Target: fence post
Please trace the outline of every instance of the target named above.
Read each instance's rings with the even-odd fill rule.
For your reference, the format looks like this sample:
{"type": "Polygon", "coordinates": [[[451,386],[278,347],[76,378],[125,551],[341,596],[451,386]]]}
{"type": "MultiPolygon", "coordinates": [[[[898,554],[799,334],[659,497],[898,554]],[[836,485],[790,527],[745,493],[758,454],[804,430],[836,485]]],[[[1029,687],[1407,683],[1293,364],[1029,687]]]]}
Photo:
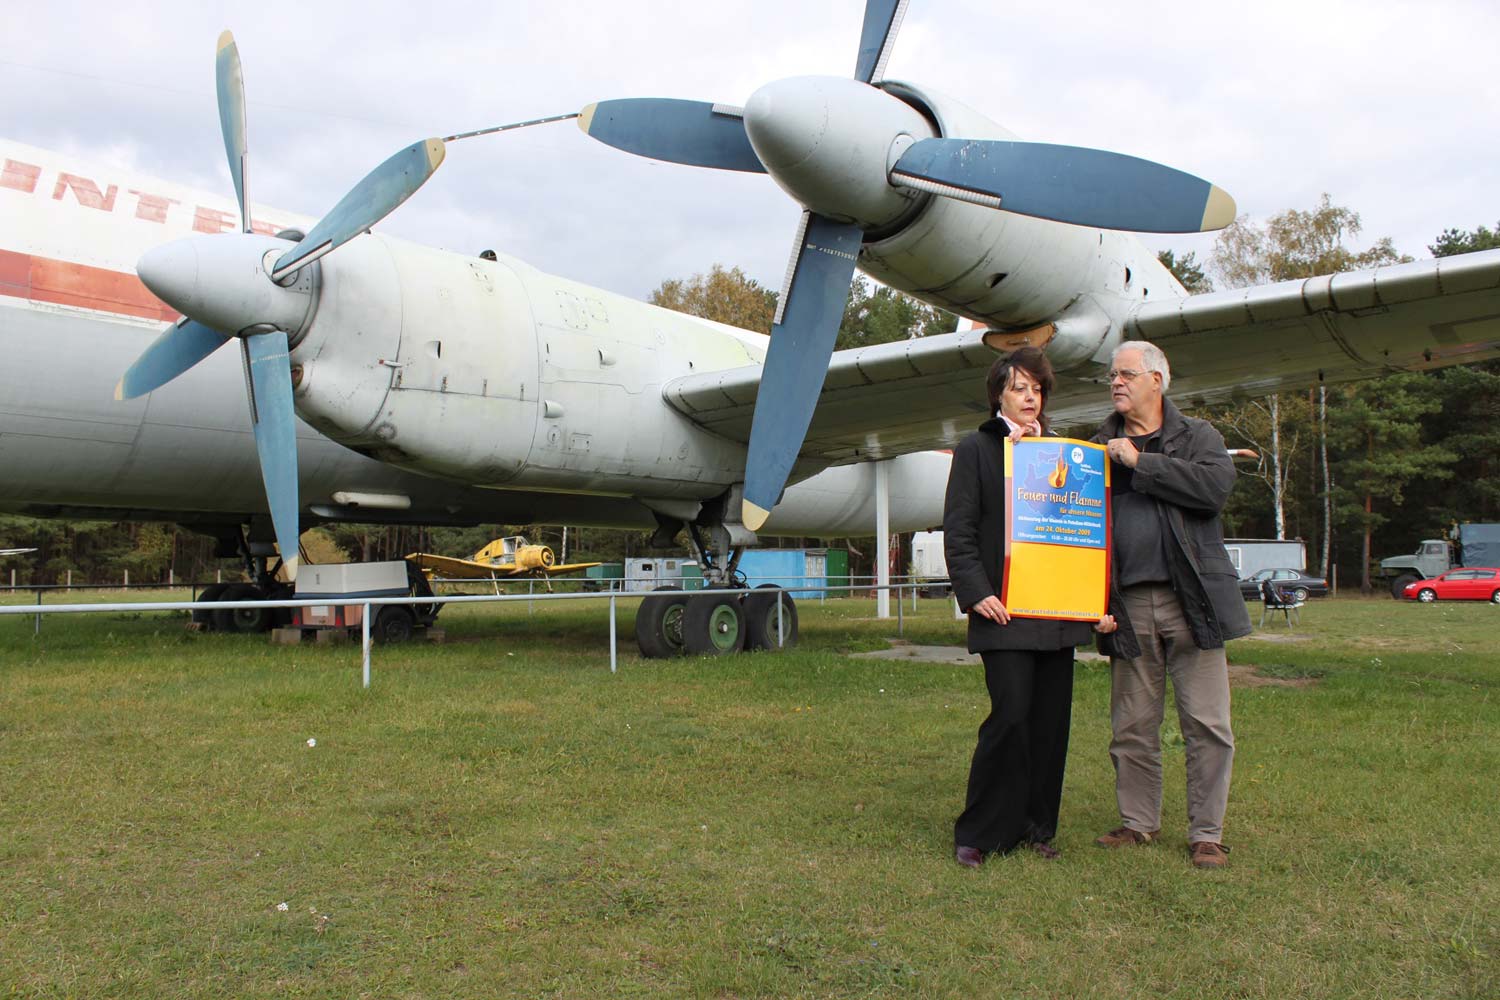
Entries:
{"type": "Polygon", "coordinates": [[[900,585],[896,584],[896,602],[898,625],[898,636],[904,636],[904,604],[900,590],[900,585]]]}
{"type": "Polygon", "coordinates": [[[784,611],[782,598],[783,594],[783,590],[778,587],[777,598],[777,627],[778,649],[784,648],[784,611]]]}
{"type": "Polygon", "coordinates": [[[368,602],[363,605],[362,631],[363,667],[362,674],[363,686],[366,690],[370,687],[371,655],[371,641],[370,622],[371,606],[368,602]]]}
{"type": "MultiPolygon", "coordinates": [[[[39,611],[35,616],[34,627],[34,636],[39,636],[42,616],[39,611]]],[[[39,586],[36,592],[36,602],[39,607],[42,602],[43,591],[39,586]]]]}
{"type": "Polygon", "coordinates": [[[610,655],[610,672],[614,675],[617,671],[617,633],[616,610],[616,598],[612,593],[609,599],[609,633],[610,655]]]}

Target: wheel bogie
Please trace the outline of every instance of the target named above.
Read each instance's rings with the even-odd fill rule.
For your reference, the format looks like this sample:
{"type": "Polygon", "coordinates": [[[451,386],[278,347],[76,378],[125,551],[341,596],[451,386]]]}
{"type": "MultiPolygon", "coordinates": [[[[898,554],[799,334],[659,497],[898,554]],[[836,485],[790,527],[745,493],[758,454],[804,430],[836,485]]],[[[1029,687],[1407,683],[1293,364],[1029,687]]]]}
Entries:
{"type": "Polygon", "coordinates": [[[636,614],[635,624],[637,643],[643,656],[650,658],[664,658],[682,655],[685,651],[683,637],[683,622],[688,596],[676,587],[661,587],[643,599],[636,614]]]}
{"type": "MultiPolygon", "coordinates": [[[[213,626],[216,631],[246,634],[267,632],[273,625],[273,609],[266,607],[255,608],[219,609],[213,612],[213,626]]],[[[264,594],[257,585],[246,583],[229,584],[218,596],[217,600],[223,602],[258,601],[266,599],[264,594]]]]}
{"type": "Polygon", "coordinates": [[[743,604],[747,627],[746,650],[774,650],[794,645],[798,636],[798,617],[795,600],[780,587],[774,584],[767,584],[744,596],[743,604]]]}
{"type": "MultiPolygon", "coordinates": [[[[215,583],[204,588],[198,595],[195,600],[202,603],[215,602],[219,600],[222,594],[230,585],[222,583],[215,583]]],[[[194,623],[211,629],[215,627],[214,620],[217,612],[213,609],[194,609],[190,614],[190,620],[194,623]]]]}
{"type": "Polygon", "coordinates": [[[721,656],[736,652],[744,647],[746,628],[745,613],[738,594],[709,591],[692,595],[687,602],[682,624],[683,645],[687,652],[697,655],[721,656]]]}

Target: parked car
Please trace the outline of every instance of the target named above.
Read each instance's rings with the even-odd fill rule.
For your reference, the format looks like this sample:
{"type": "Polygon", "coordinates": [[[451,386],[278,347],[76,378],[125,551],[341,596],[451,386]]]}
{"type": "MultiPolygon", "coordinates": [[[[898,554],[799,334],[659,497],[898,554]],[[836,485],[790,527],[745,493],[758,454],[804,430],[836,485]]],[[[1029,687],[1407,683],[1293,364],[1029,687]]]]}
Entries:
{"type": "Polygon", "coordinates": [[[1407,599],[1428,603],[1440,600],[1481,600],[1500,604],[1500,569],[1489,567],[1469,567],[1450,570],[1430,579],[1415,581],[1406,585],[1403,596],[1407,599]]]}
{"type": "Polygon", "coordinates": [[[1239,581],[1239,589],[1246,600],[1260,600],[1262,583],[1269,580],[1284,594],[1300,602],[1310,597],[1327,596],[1328,588],[1326,580],[1295,569],[1283,568],[1267,568],[1239,581]]]}

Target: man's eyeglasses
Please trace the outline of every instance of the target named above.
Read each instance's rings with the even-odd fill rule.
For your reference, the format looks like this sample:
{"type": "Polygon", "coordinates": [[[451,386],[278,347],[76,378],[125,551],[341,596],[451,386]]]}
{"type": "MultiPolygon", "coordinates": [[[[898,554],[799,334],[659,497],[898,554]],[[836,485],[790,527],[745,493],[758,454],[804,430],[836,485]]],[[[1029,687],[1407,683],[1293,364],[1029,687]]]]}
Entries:
{"type": "Polygon", "coordinates": [[[1122,369],[1111,369],[1106,374],[1108,382],[1114,382],[1117,378],[1122,380],[1127,383],[1133,382],[1137,378],[1148,373],[1140,370],[1122,369]]]}

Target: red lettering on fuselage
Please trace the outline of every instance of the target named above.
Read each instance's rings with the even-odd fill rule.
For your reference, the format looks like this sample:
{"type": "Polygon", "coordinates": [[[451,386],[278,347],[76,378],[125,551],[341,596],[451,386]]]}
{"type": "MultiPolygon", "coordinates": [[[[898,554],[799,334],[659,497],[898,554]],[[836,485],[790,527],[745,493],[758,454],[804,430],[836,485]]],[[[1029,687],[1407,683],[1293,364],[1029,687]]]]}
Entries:
{"type": "Polygon", "coordinates": [[[105,211],[113,211],[118,189],[117,185],[110,184],[106,193],[102,192],[96,183],[90,179],[63,172],[60,173],[52,195],[55,200],[62,200],[65,192],[71,188],[80,205],[105,211]]]}
{"type": "MultiPolygon", "coordinates": [[[[65,196],[70,190],[78,206],[111,213],[115,212],[119,188],[117,184],[110,184],[105,188],[91,178],[59,170],[51,192],[54,200],[65,202],[65,196]]],[[[0,161],[0,187],[36,196],[42,171],[41,166],[7,158],[0,161]]],[[[183,205],[182,200],[132,188],[127,193],[135,196],[134,217],[139,220],[165,225],[174,206],[183,205]]],[[[194,205],[192,231],[210,234],[239,231],[238,212],[228,212],[202,205],[194,205]]],[[[289,228],[285,223],[253,219],[252,232],[273,236],[289,228]]]]}
{"type": "Polygon", "coordinates": [[[138,200],[135,217],[142,220],[165,224],[167,211],[170,205],[180,204],[180,200],[151,194],[131,188],[128,193],[136,195],[138,200]]]}
{"type": "Polygon", "coordinates": [[[229,213],[201,206],[196,207],[193,229],[197,232],[212,234],[233,231],[238,228],[235,216],[229,213]]]}
{"type": "Polygon", "coordinates": [[[9,159],[5,159],[3,171],[0,171],[0,187],[9,188],[27,193],[34,193],[40,172],[39,166],[9,159]]]}

